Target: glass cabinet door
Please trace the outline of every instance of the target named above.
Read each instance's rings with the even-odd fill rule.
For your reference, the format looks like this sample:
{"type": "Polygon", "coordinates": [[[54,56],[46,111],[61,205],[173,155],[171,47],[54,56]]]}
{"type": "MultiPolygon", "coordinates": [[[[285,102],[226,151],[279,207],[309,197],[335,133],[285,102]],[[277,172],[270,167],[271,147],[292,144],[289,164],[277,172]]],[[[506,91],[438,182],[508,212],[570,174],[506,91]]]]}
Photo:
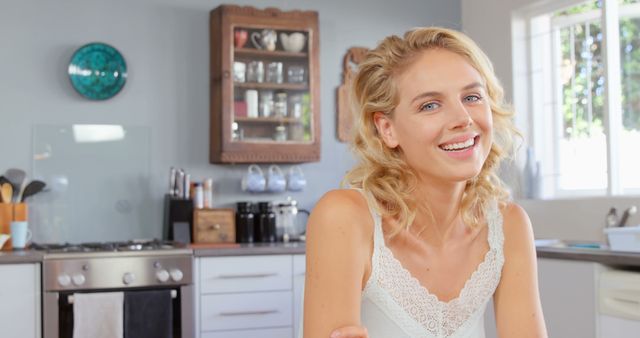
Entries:
{"type": "Polygon", "coordinates": [[[222,5],[211,11],[210,30],[211,89],[210,112],[210,163],[299,163],[320,161],[320,98],[318,12],[314,11],[297,10],[285,11],[272,7],[261,9],[249,6],[222,5]]]}
{"type": "Polygon", "coordinates": [[[272,143],[309,143],[314,141],[312,110],[309,88],[309,59],[308,46],[309,32],[304,30],[283,30],[279,29],[233,26],[233,100],[231,126],[231,142],[272,143]]]}

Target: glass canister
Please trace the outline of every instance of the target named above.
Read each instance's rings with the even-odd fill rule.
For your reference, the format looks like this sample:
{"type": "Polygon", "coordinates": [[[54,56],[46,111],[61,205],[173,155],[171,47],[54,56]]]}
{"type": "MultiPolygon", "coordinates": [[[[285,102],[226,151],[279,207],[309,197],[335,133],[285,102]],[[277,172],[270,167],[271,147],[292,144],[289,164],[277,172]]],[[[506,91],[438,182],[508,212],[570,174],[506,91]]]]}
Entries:
{"type": "Polygon", "coordinates": [[[260,116],[265,117],[269,117],[273,114],[274,106],[273,91],[266,90],[260,92],[260,116]]]}
{"type": "Polygon", "coordinates": [[[283,81],[283,63],[281,62],[272,62],[267,65],[266,82],[277,83],[282,83],[283,81]]]}
{"type": "Polygon", "coordinates": [[[283,117],[287,115],[287,93],[285,92],[276,92],[275,94],[274,111],[274,115],[279,117],[283,117]]]}
{"type": "Polygon", "coordinates": [[[303,105],[302,99],[302,95],[298,94],[294,94],[296,95],[291,95],[289,98],[289,117],[300,119],[302,115],[303,105]]]}
{"type": "Polygon", "coordinates": [[[284,125],[280,125],[275,127],[274,136],[273,134],[273,139],[280,142],[288,140],[287,139],[287,130],[285,126],[284,125]]]}

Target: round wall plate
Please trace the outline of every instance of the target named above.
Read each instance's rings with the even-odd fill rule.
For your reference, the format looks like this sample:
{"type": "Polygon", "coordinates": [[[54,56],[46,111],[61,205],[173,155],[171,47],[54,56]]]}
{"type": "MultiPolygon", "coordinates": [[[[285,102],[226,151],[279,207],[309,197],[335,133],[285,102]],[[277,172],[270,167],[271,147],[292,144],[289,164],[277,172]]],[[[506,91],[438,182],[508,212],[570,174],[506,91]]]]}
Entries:
{"type": "Polygon", "coordinates": [[[95,100],[105,100],[114,96],[122,89],[126,82],[127,76],[127,68],[126,63],[122,55],[113,47],[107,44],[101,43],[90,43],[81,47],[74,52],[68,67],[68,74],[72,85],[77,92],[88,99],[95,100]]]}

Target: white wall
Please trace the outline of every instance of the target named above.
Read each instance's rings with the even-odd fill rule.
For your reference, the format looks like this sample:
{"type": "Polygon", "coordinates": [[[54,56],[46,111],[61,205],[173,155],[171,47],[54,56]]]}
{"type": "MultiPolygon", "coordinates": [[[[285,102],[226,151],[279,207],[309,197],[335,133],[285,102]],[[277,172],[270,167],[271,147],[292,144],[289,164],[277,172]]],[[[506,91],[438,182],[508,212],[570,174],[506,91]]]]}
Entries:
{"type": "MultiPolygon", "coordinates": [[[[197,179],[204,177],[214,177],[216,190],[215,201],[217,206],[228,206],[239,200],[282,199],[284,195],[250,196],[239,191],[239,180],[246,169],[246,165],[212,165],[208,163],[209,147],[209,11],[220,5],[221,1],[189,0],[5,0],[0,11],[0,172],[14,166],[32,171],[32,127],[36,124],[119,124],[149,127],[151,136],[149,158],[152,206],[147,212],[150,218],[140,231],[132,232],[121,226],[98,233],[91,231],[93,224],[87,224],[83,235],[63,238],[55,237],[41,238],[42,232],[33,234],[38,241],[55,240],[85,241],[129,239],[133,236],[158,237],[161,232],[163,194],[167,191],[169,166],[185,167],[197,179]],[[129,65],[129,78],[122,92],[112,99],[102,102],[92,102],[82,98],[71,88],[66,71],[71,54],[80,46],[93,41],[107,42],[120,50],[129,65]]],[[[353,46],[371,47],[388,34],[400,34],[414,26],[435,25],[460,28],[460,1],[404,0],[401,4],[379,0],[322,1],[306,0],[249,0],[224,2],[268,8],[315,10],[319,12],[320,40],[322,149],[320,162],[302,165],[310,184],[303,193],[291,194],[309,209],[325,191],[337,187],[343,175],[354,163],[346,145],[336,140],[335,92],[340,83],[342,59],[347,49],[353,46]]],[[[79,232],[71,231],[70,236],[79,232]]]]}

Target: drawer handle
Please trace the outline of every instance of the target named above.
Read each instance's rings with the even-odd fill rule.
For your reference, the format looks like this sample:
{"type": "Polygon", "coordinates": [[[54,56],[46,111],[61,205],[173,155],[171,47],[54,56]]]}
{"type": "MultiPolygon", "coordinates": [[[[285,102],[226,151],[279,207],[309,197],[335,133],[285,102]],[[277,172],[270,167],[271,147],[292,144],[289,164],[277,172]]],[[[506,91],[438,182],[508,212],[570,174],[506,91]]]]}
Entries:
{"type": "Polygon", "coordinates": [[[276,309],[272,309],[270,310],[265,310],[247,311],[227,312],[222,312],[221,311],[220,316],[237,316],[256,315],[266,315],[280,312],[276,309]]]}
{"type": "Polygon", "coordinates": [[[251,278],[263,278],[276,276],[279,274],[275,273],[257,273],[255,274],[241,274],[221,275],[218,277],[221,279],[232,279],[251,278]]]}

